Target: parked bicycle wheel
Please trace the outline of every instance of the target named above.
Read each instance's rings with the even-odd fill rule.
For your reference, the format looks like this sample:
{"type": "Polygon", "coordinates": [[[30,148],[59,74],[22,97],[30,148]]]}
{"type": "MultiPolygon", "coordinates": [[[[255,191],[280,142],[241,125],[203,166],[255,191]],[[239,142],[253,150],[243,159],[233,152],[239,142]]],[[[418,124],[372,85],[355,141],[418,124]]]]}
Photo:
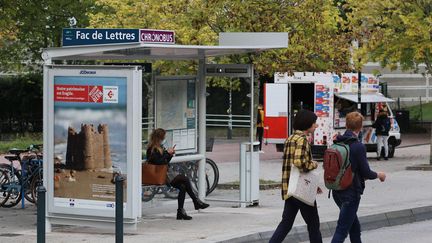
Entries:
{"type": "MultiPolygon", "coordinates": [[[[194,161],[192,162],[188,162],[190,166],[190,172],[188,176],[191,180],[192,188],[195,193],[198,194],[199,180],[199,175],[198,177],[199,171],[199,163],[198,161],[194,161]]],[[[209,195],[210,191],[210,181],[207,177],[207,172],[206,175],[205,182],[206,196],[209,195]]]]}
{"type": "Polygon", "coordinates": [[[16,206],[21,200],[22,196],[21,189],[21,177],[18,171],[16,170],[15,169],[13,174],[12,170],[10,166],[3,166],[3,167],[8,174],[10,181],[8,184],[3,185],[3,188],[8,195],[8,199],[3,203],[2,207],[9,208],[16,206]]]}
{"type": "Polygon", "coordinates": [[[171,187],[165,188],[163,192],[165,197],[168,198],[172,199],[176,199],[178,198],[179,190],[175,188],[170,186],[171,187]]]}
{"type": "Polygon", "coordinates": [[[156,187],[152,186],[142,186],[142,201],[145,202],[151,201],[157,193],[158,189],[156,187]]]}
{"type": "Polygon", "coordinates": [[[6,203],[9,197],[9,193],[6,191],[5,190],[5,185],[9,185],[10,183],[10,179],[8,173],[5,169],[0,168],[0,207],[2,207],[4,203],[6,203]]]}
{"type": "Polygon", "coordinates": [[[205,169],[206,173],[206,180],[208,184],[207,195],[214,191],[218,184],[219,180],[219,172],[218,168],[216,164],[212,159],[206,158],[206,165],[205,169]]]}
{"type": "Polygon", "coordinates": [[[22,175],[24,175],[22,171],[21,172],[22,182],[23,180],[23,185],[25,189],[24,198],[31,203],[35,204],[35,200],[32,193],[31,186],[32,181],[34,176],[33,174],[33,172],[34,174],[32,165],[28,159],[26,169],[25,176],[22,175]]]}
{"type": "Polygon", "coordinates": [[[42,169],[39,169],[39,171],[35,173],[30,183],[29,192],[30,190],[32,201],[33,199],[33,203],[37,205],[38,196],[37,189],[38,186],[43,184],[43,173],[42,169]]]}
{"type": "Polygon", "coordinates": [[[25,185],[25,191],[24,198],[29,202],[35,204],[36,202],[34,197],[33,196],[31,188],[31,180],[34,178],[29,178],[29,180],[26,180],[25,185]]]}

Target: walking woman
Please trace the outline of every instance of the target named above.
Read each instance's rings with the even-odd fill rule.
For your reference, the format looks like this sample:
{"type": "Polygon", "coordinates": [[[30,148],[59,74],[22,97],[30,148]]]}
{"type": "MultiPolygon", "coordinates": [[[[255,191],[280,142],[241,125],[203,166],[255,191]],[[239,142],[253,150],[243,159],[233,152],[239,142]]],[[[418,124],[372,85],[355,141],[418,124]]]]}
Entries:
{"type": "MultiPolygon", "coordinates": [[[[292,164],[298,168],[303,172],[308,172],[317,168],[318,164],[312,160],[311,152],[311,148],[306,136],[313,133],[317,127],[316,121],[317,117],[313,112],[306,110],[300,110],[295,116],[293,124],[294,132],[285,142],[284,155],[282,171],[282,198],[285,202],[284,210],[282,216],[282,220],[275,231],[269,243],[276,243],[283,242],[286,236],[292,228],[295,218],[299,210],[306,223],[309,234],[309,239],[311,243],[322,243],[322,238],[320,230],[320,224],[316,201],[314,206],[310,206],[291,196],[287,196],[289,179],[292,164]]],[[[319,187],[317,193],[323,193],[319,187]]]]}
{"type": "MultiPolygon", "coordinates": [[[[193,201],[195,210],[204,209],[210,206],[202,201],[194,194],[189,178],[169,168],[167,175],[167,183],[179,190],[178,201],[177,220],[191,220],[193,217],[188,216],[184,208],[184,204],[186,193],[187,193],[193,201]]],[[[165,149],[163,146],[165,140],[166,130],[159,128],[154,130],[150,136],[149,144],[147,149],[147,153],[148,163],[152,164],[161,165],[169,164],[172,158],[175,153],[175,145],[173,148],[165,149]]]]}

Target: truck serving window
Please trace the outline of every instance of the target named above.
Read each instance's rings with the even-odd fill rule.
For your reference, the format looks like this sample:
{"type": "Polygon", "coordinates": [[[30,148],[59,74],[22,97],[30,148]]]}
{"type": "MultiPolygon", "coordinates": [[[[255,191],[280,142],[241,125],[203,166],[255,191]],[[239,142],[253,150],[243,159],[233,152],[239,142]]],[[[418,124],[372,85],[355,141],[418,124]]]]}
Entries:
{"type": "MultiPolygon", "coordinates": [[[[357,103],[344,99],[337,97],[335,97],[334,120],[334,128],[345,129],[345,118],[348,113],[359,110],[357,108],[357,103]]],[[[365,120],[364,122],[364,126],[371,126],[373,122],[375,119],[375,103],[362,103],[360,112],[364,116],[365,120]]]]}

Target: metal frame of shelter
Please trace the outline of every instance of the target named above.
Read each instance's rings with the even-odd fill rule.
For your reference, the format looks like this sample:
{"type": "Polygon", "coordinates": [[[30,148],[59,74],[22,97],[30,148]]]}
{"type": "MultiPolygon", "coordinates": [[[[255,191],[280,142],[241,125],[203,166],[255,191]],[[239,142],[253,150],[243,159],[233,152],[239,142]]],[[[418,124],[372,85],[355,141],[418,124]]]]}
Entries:
{"type": "MultiPolygon", "coordinates": [[[[52,48],[45,49],[42,54],[44,62],[44,85],[49,82],[47,74],[49,68],[55,60],[169,60],[198,60],[198,71],[197,75],[198,93],[197,99],[198,101],[198,153],[193,155],[176,156],[173,160],[178,161],[199,160],[199,198],[205,199],[205,163],[206,141],[206,83],[205,79],[207,71],[206,58],[219,56],[257,52],[274,49],[285,48],[288,46],[288,33],[280,33],[270,32],[268,33],[221,33],[219,36],[219,46],[180,45],[170,44],[146,44],[142,43],[124,44],[116,44],[79,46],[52,48]]],[[[250,78],[251,84],[251,110],[253,110],[253,66],[247,74],[250,78]]],[[[47,212],[47,230],[51,231],[51,223],[55,222],[55,215],[50,214],[49,209],[47,212]]],[[[49,178],[44,181],[44,186],[49,190],[47,181],[51,179],[48,175],[48,162],[44,164],[44,178],[49,178]]],[[[44,90],[44,117],[46,117],[48,110],[46,90],[44,90]]],[[[250,139],[251,145],[254,141],[253,132],[253,117],[251,114],[251,123],[250,139]]],[[[84,224],[89,225],[89,221],[97,221],[94,216],[87,220],[83,220],[84,224]]],[[[44,131],[47,131],[49,121],[44,119],[44,131]]],[[[49,140],[48,135],[44,132],[44,143],[48,144],[49,140]]],[[[44,146],[44,154],[48,154],[48,146],[44,146]]],[[[63,220],[60,224],[69,224],[63,220]]],[[[219,76],[225,76],[222,72],[219,76]]],[[[91,224],[90,225],[96,226],[99,224],[91,224]]]]}

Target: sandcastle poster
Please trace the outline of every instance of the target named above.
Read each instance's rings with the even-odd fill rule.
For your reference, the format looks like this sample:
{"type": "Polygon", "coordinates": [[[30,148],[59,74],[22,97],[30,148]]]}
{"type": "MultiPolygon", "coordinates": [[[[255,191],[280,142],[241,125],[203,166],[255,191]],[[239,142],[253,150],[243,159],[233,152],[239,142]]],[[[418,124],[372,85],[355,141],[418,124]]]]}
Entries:
{"type": "MultiPolygon", "coordinates": [[[[115,187],[113,179],[118,172],[127,178],[127,160],[126,156],[127,146],[127,77],[68,77],[55,76],[54,82],[54,198],[60,198],[69,199],[71,208],[77,206],[75,199],[82,199],[80,203],[84,205],[87,200],[106,201],[111,202],[115,201],[115,187]]],[[[126,202],[126,192],[123,198],[126,202]]]]}

